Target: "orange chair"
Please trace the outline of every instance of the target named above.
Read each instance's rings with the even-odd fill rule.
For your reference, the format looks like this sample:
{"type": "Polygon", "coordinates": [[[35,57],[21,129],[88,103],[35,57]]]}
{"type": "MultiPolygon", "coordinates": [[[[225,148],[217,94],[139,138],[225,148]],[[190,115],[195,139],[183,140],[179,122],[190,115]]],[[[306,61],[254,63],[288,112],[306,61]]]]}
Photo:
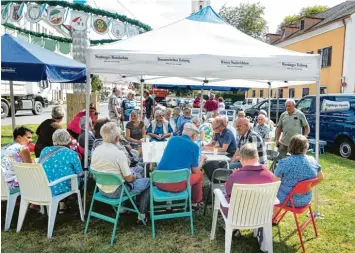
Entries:
{"type": "Polygon", "coordinates": [[[312,179],[299,182],[292,190],[282,204],[274,205],[280,208],[278,212],[274,215],[273,219],[273,223],[279,224],[288,211],[293,213],[295,221],[303,252],[306,252],[302,236],[302,232],[312,221],[314,230],[316,237],[318,236],[316,225],[311,206],[311,202],[305,206],[296,208],[294,205],[293,196],[295,194],[305,194],[311,191],[312,185],[316,182],[316,178],[312,179]],[[308,209],[310,213],[308,220],[304,224],[300,226],[298,221],[297,214],[301,214],[303,213],[308,209]],[[291,203],[291,207],[287,206],[288,201],[291,203]],[[279,214],[283,211],[283,212],[280,216],[279,214]]]}

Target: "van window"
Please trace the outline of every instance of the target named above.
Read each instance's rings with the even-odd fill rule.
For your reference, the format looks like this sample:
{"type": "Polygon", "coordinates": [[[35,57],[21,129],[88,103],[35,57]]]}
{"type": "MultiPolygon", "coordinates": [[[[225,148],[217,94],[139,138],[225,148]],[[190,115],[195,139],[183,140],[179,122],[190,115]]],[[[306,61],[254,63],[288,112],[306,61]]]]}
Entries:
{"type": "MultiPolygon", "coordinates": [[[[285,111],[285,100],[279,100],[279,111],[285,111]]],[[[277,100],[273,100],[271,103],[271,110],[272,110],[276,111],[277,109],[277,100]]]]}
{"type": "Polygon", "coordinates": [[[312,104],[313,98],[305,98],[298,102],[297,107],[297,109],[303,112],[304,113],[308,113],[310,110],[312,104]]]}

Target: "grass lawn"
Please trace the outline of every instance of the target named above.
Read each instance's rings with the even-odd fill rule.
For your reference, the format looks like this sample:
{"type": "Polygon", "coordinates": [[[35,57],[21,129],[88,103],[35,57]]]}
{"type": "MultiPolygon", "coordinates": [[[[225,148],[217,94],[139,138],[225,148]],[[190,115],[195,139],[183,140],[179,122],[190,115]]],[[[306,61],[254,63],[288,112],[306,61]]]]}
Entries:
{"type": "MultiPolygon", "coordinates": [[[[156,225],[157,239],[151,239],[151,224],[144,226],[135,224],[136,216],[121,216],[118,226],[115,243],[112,247],[109,243],[113,225],[92,219],[87,236],[83,234],[84,226],[79,217],[77,208],[73,202],[73,208],[65,215],[57,215],[53,236],[51,240],[46,240],[47,228],[47,217],[32,211],[28,211],[21,233],[16,233],[16,227],[19,208],[16,207],[9,232],[1,232],[1,247],[4,252],[130,252],[138,253],[143,252],[165,253],[172,252],[180,253],[209,252],[213,253],[224,252],[224,231],[218,227],[215,241],[210,242],[209,237],[212,219],[210,209],[206,216],[199,212],[194,213],[195,236],[190,236],[189,223],[186,218],[158,221],[156,225]]],[[[305,245],[308,252],[355,252],[355,162],[341,158],[335,155],[328,153],[321,156],[321,163],[325,176],[325,180],[319,187],[319,210],[325,217],[316,220],[318,228],[319,236],[316,240],[311,225],[304,232],[305,245]]],[[[279,226],[273,227],[274,252],[302,252],[300,244],[292,214],[288,214],[279,226]]],[[[252,236],[251,231],[244,231],[241,238],[234,238],[232,244],[232,252],[259,252],[257,240],[252,236]]],[[[2,127],[2,145],[11,141],[11,131],[6,127],[2,127]]],[[[98,205],[97,207],[108,214],[113,213],[109,206],[98,205]]],[[[6,204],[2,203],[1,215],[5,217],[6,204]]],[[[36,129],[36,125],[30,125],[31,129],[36,129]]],[[[301,214],[300,219],[304,220],[305,216],[301,214]]],[[[1,223],[3,228],[4,223],[4,217],[1,223]]]]}

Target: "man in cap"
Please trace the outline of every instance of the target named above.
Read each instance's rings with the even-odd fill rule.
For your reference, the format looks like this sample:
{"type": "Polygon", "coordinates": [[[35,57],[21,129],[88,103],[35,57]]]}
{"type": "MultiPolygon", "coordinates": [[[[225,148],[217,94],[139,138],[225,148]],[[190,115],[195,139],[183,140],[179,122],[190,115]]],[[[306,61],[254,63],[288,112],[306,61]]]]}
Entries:
{"type": "MultiPolygon", "coordinates": [[[[200,151],[198,146],[195,142],[199,133],[198,128],[193,124],[188,122],[184,124],[184,128],[181,136],[177,136],[173,137],[169,140],[160,162],[158,165],[157,170],[177,170],[186,168],[191,169],[190,181],[192,193],[192,206],[197,210],[201,205],[202,200],[203,174],[201,171],[202,166],[206,158],[205,156],[199,156],[200,151]]],[[[180,192],[186,190],[186,182],[181,182],[177,183],[155,183],[156,187],[163,191],[172,192],[180,192]]]]}

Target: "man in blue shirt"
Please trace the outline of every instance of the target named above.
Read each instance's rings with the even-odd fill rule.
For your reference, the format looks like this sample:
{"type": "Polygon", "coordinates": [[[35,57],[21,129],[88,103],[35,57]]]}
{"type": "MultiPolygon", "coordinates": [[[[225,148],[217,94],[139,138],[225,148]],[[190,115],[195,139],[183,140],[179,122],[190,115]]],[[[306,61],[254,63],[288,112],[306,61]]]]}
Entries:
{"type": "MultiPolygon", "coordinates": [[[[215,134],[214,138],[211,143],[208,144],[203,147],[204,150],[211,150],[218,149],[218,152],[228,152],[227,156],[233,156],[236,150],[236,141],[235,137],[232,132],[228,129],[226,124],[222,117],[216,117],[212,122],[212,127],[215,134]]],[[[226,163],[225,161],[209,161],[204,165],[203,169],[210,180],[215,169],[224,167],[226,163]]]]}
{"type": "MultiPolygon", "coordinates": [[[[198,208],[202,200],[203,174],[201,168],[206,158],[204,155],[199,158],[199,147],[195,142],[200,131],[191,123],[184,123],[184,129],[181,136],[175,136],[170,139],[164,152],[161,160],[156,170],[168,170],[191,169],[190,181],[192,194],[192,203],[193,207],[198,208]]],[[[186,182],[180,182],[176,183],[155,183],[156,187],[163,191],[172,192],[180,192],[186,190],[186,182]]]]}
{"type": "Polygon", "coordinates": [[[177,121],[177,125],[176,128],[179,129],[187,122],[192,122],[191,112],[191,108],[187,105],[183,110],[183,115],[181,115],[177,121]]]}

